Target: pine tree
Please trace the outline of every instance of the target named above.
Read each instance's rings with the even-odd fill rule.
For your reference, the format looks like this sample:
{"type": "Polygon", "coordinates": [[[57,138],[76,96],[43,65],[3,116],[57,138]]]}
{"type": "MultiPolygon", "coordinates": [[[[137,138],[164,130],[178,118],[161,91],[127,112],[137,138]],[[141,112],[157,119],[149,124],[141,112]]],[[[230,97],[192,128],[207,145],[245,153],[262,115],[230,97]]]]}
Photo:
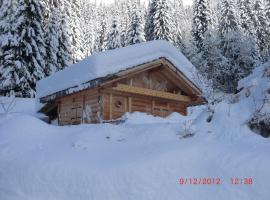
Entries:
{"type": "Polygon", "coordinates": [[[219,83],[221,89],[225,92],[232,93],[237,91],[237,84],[239,80],[246,76],[251,72],[255,65],[256,58],[256,53],[254,45],[250,39],[242,35],[237,22],[235,11],[235,5],[229,0],[222,0],[219,8],[220,12],[219,17],[219,25],[218,32],[220,39],[220,49],[223,56],[227,59],[227,63],[221,68],[218,71],[217,79],[219,83]]]}
{"type": "Polygon", "coordinates": [[[196,0],[194,1],[193,10],[192,30],[193,42],[194,40],[194,45],[197,49],[197,52],[201,52],[203,49],[203,45],[205,37],[205,34],[209,28],[211,21],[210,15],[211,15],[209,3],[209,0],[196,0]]]}
{"type": "Polygon", "coordinates": [[[152,40],[153,36],[152,37],[154,30],[154,16],[156,12],[156,8],[157,0],[151,0],[153,1],[149,2],[149,7],[147,13],[145,28],[145,32],[146,40],[148,41],[152,40]]]}
{"type": "Polygon", "coordinates": [[[266,17],[261,0],[256,0],[253,8],[254,12],[254,32],[255,30],[256,43],[259,51],[260,57],[263,60],[261,61],[265,61],[267,56],[268,56],[268,52],[267,45],[268,47],[267,41],[267,37],[269,37],[267,34],[267,22],[266,17]]]}
{"type": "Polygon", "coordinates": [[[115,20],[113,20],[111,28],[111,30],[107,36],[106,47],[109,50],[117,48],[120,48],[121,46],[121,40],[120,33],[118,27],[117,21],[115,20]]]}
{"type": "Polygon", "coordinates": [[[219,8],[220,10],[220,17],[218,30],[222,37],[228,33],[235,31],[239,31],[239,27],[237,21],[237,19],[235,13],[235,8],[231,0],[222,0],[219,8]]]}
{"type": "Polygon", "coordinates": [[[200,72],[204,75],[204,77],[212,82],[212,87],[216,90],[222,90],[223,88],[223,83],[221,83],[223,77],[222,74],[221,70],[225,68],[228,68],[228,61],[226,57],[222,55],[222,50],[220,49],[221,41],[219,37],[218,32],[214,29],[210,29],[206,32],[205,36],[204,45],[204,50],[202,54],[202,58],[200,61],[200,65],[202,65],[203,66],[199,68],[204,70],[200,72]]]}
{"type": "Polygon", "coordinates": [[[166,40],[172,43],[173,43],[172,27],[173,21],[172,23],[172,18],[170,12],[170,8],[168,2],[168,0],[153,0],[150,5],[149,9],[149,13],[147,17],[146,26],[146,36],[147,40],[166,40]]]}
{"type": "Polygon", "coordinates": [[[24,96],[24,93],[22,92],[22,88],[30,88],[30,87],[25,77],[28,72],[25,66],[21,66],[17,58],[18,57],[16,52],[17,40],[16,35],[12,27],[14,23],[15,19],[14,14],[15,6],[13,0],[4,0],[0,9],[0,95],[7,96],[12,96],[14,95],[20,97],[24,96]]]}
{"type": "Polygon", "coordinates": [[[266,0],[265,10],[266,20],[267,25],[266,28],[266,33],[267,37],[266,40],[267,44],[266,48],[268,49],[268,60],[270,60],[270,0],[266,0]]]}
{"type": "Polygon", "coordinates": [[[72,0],[70,3],[70,5],[67,5],[70,12],[70,24],[72,40],[71,41],[72,47],[72,51],[73,63],[75,63],[84,58],[85,56],[83,48],[83,37],[82,24],[81,5],[81,1],[79,0],[72,0]]]}
{"type": "MultiPolygon", "coordinates": [[[[265,14],[267,19],[270,19],[270,0],[266,0],[265,7],[265,14]]],[[[269,20],[268,21],[269,23],[269,20]]]]}
{"type": "Polygon", "coordinates": [[[23,69],[24,79],[24,83],[21,87],[21,94],[25,97],[33,97],[35,94],[35,88],[36,82],[45,76],[45,57],[46,55],[44,39],[44,31],[42,25],[43,19],[44,5],[42,0],[19,0],[15,14],[16,21],[13,25],[13,27],[17,41],[16,42],[15,54],[16,58],[16,64],[18,68],[23,69]]]}
{"type": "Polygon", "coordinates": [[[72,62],[72,55],[71,36],[71,30],[69,24],[69,16],[66,7],[67,6],[66,1],[59,1],[57,5],[61,13],[60,12],[60,17],[58,27],[59,27],[58,32],[58,39],[59,47],[57,55],[57,65],[59,69],[60,70],[65,68],[69,66],[72,62]]]}
{"type": "Polygon", "coordinates": [[[244,0],[238,0],[237,5],[238,3],[239,14],[240,26],[242,29],[244,34],[249,36],[253,36],[254,34],[254,13],[252,10],[252,5],[251,0],[247,0],[243,1],[244,0]]]}
{"type": "Polygon", "coordinates": [[[174,45],[180,49],[180,50],[184,51],[185,49],[183,39],[183,32],[184,27],[183,26],[185,22],[184,23],[185,17],[185,15],[184,8],[182,0],[174,0],[173,3],[172,8],[172,12],[174,17],[173,18],[173,39],[174,45]]]}
{"type": "Polygon", "coordinates": [[[53,5],[51,5],[50,11],[48,19],[48,23],[46,28],[46,32],[45,39],[47,56],[46,60],[47,60],[46,64],[47,68],[46,74],[49,75],[50,75],[63,68],[61,67],[63,66],[59,66],[58,59],[58,52],[60,47],[59,42],[59,32],[60,14],[60,10],[56,7],[53,5]]]}
{"type": "Polygon", "coordinates": [[[127,34],[126,45],[130,45],[143,42],[145,41],[145,37],[143,28],[142,24],[142,20],[140,15],[138,11],[134,10],[132,14],[132,19],[128,29],[127,34]]]}
{"type": "Polygon", "coordinates": [[[86,56],[90,56],[93,52],[94,50],[93,45],[94,47],[95,31],[95,27],[97,22],[98,16],[96,10],[96,8],[92,3],[88,2],[84,2],[85,7],[84,5],[82,12],[83,24],[83,30],[84,40],[83,44],[84,52],[86,56]]]}
{"type": "Polygon", "coordinates": [[[103,12],[100,17],[99,15],[100,22],[97,25],[96,30],[97,34],[95,38],[94,47],[94,52],[98,52],[103,51],[106,49],[106,43],[107,29],[107,25],[105,17],[105,15],[103,12]]]}

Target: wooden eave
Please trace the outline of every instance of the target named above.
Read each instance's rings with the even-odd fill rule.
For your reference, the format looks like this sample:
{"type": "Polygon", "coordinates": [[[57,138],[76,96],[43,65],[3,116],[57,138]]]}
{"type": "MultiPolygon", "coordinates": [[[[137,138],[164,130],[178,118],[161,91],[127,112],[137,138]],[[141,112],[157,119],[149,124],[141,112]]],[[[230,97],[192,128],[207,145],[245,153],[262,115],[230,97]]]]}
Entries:
{"type": "Polygon", "coordinates": [[[40,112],[47,114],[51,112],[53,109],[57,108],[58,104],[56,101],[52,101],[54,102],[49,102],[44,105],[39,111],[40,112]]]}
{"type": "Polygon", "coordinates": [[[60,97],[76,93],[87,89],[94,88],[98,88],[111,87],[114,83],[118,81],[151,69],[158,68],[160,67],[165,76],[169,76],[170,79],[174,80],[175,85],[176,84],[186,92],[193,98],[196,98],[197,104],[202,104],[207,101],[202,98],[197,99],[202,93],[200,89],[191,81],[178,69],[169,61],[165,58],[160,58],[150,62],[122,70],[114,74],[110,74],[105,77],[98,78],[87,82],[80,85],[80,89],[76,86],[66,89],[44,97],[40,98],[40,102],[43,103],[51,102],[60,97]],[[69,92],[73,90],[76,92],[69,92]]]}

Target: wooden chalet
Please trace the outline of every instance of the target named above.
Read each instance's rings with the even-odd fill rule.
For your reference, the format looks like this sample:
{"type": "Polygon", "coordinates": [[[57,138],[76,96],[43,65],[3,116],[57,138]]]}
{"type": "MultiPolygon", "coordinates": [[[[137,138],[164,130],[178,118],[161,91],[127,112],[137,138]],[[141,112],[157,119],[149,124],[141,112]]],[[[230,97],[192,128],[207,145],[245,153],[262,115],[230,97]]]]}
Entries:
{"type": "MultiPolygon", "coordinates": [[[[177,112],[183,115],[187,115],[187,107],[205,103],[205,101],[201,96],[201,90],[181,70],[181,66],[176,67],[170,60],[169,56],[162,57],[162,52],[157,58],[152,57],[142,61],[137,61],[136,65],[125,67],[124,62],[122,67],[117,69],[118,71],[75,85],[72,87],[57,89],[39,96],[39,101],[42,105],[40,111],[49,116],[50,120],[58,119],[58,125],[72,125],[84,123],[89,123],[110,122],[120,119],[126,112],[142,112],[151,114],[157,116],[166,117],[172,113],[177,112]]],[[[175,48],[170,45],[162,41],[141,45],[142,52],[156,52],[150,48],[158,46],[157,52],[161,48],[175,48]],[[144,51],[145,45],[151,45],[147,51],[144,51]]],[[[50,85],[50,76],[45,82],[41,82],[43,86],[37,88],[38,90],[50,85]]],[[[140,51],[140,45],[135,45],[127,48],[128,53],[133,48],[140,51]]],[[[116,51],[114,58],[119,51],[120,56],[122,49],[109,51],[104,55],[108,55],[111,52],[116,51]]],[[[76,71],[79,71],[80,62],[72,68],[78,67],[76,71]]],[[[72,69],[66,69],[70,71],[72,75],[72,69]]],[[[87,65],[88,61],[83,64],[87,65]]],[[[80,75],[77,76],[79,81],[80,75]]],[[[101,53],[100,57],[105,53],[101,53]]]]}

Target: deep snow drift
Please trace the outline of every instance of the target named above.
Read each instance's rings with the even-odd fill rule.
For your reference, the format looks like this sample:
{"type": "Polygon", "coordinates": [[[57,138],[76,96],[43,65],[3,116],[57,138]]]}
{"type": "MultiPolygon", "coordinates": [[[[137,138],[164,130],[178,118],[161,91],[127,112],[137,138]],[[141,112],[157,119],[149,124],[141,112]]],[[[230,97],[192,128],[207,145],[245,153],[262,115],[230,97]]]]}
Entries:
{"type": "Polygon", "coordinates": [[[246,126],[246,122],[262,102],[262,97],[269,86],[269,78],[261,76],[265,68],[259,68],[253,73],[258,73],[251,86],[248,78],[241,83],[244,88],[240,94],[229,97],[214,106],[215,112],[211,122],[207,123],[208,112],[204,106],[191,109],[188,118],[174,113],[166,119],[157,118],[139,113],[127,114],[124,118],[126,122],[118,125],[104,124],[58,127],[44,123],[25,110],[19,112],[15,110],[25,106],[22,101],[18,101],[17,108],[7,115],[0,115],[0,199],[9,200],[31,199],[36,200],[58,199],[71,200],[78,199],[117,200],[122,199],[139,200],[162,200],[166,199],[175,200],[202,200],[217,199],[224,200],[255,199],[266,200],[270,199],[269,183],[270,179],[270,141],[254,133],[246,126]],[[217,185],[198,185],[190,184],[182,185],[178,182],[180,178],[218,178],[222,181],[217,185]],[[231,184],[231,178],[236,179],[252,178],[252,184],[231,184]],[[258,100],[253,96],[258,93],[258,100]],[[195,137],[184,137],[193,135],[195,137]]]}
{"type": "Polygon", "coordinates": [[[172,199],[232,199],[256,199],[267,200],[270,196],[268,184],[270,180],[269,169],[270,165],[269,152],[269,141],[253,134],[236,142],[231,142],[210,138],[204,139],[203,137],[187,138],[182,137],[183,130],[178,123],[162,122],[146,124],[133,122],[120,125],[103,124],[99,125],[87,125],[67,127],[56,127],[48,125],[31,116],[16,114],[1,118],[0,151],[0,199],[92,199],[153,199],[157,200],[172,199]],[[181,177],[186,178],[221,178],[221,185],[181,185],[177,182],[181,177]],[[240,178],[253,178],[253,185],[232,185],[230,179],[235,177],[240,178]]]}

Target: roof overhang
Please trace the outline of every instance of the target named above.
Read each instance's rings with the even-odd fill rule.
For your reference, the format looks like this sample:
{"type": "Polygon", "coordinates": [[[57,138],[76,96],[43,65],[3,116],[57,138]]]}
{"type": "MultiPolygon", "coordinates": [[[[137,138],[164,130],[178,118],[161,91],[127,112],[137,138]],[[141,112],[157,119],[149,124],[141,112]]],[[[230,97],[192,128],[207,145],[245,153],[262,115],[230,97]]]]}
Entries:
{"type": "Polygon", "coordinates": [[[124,78],[128,76],[132,76],[148,70],[160,67],[163,67],[165,71],[164,73],[178,81],[184,87],[188,90],[188,94],[198,99],[196,100],[198,104],[202,104],[207,101],[202,97],[202,93],[201,89],[186,76],[167,59],[165,58],[160,58],[149,62],[145,63],[123,70],[119,71],[116,73],[107,75],[107,76],[91,80],[82,84],[72,87],[66,89],[41,98],[40,99],[40,103],[45,103],[53,101],[61,97],[82,91],[88,89],[101,87],[105,87],[124,78]]]}

